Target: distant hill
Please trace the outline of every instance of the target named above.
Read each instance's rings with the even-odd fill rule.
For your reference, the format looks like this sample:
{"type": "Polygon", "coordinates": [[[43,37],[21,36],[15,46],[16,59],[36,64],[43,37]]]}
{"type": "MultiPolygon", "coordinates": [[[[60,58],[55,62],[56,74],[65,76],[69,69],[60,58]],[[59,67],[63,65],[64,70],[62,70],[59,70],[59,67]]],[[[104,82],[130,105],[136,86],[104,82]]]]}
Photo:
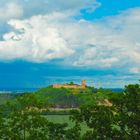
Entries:
{"type": "Polygon", "coordinates": [[[94,101],[93,100],[94,98],[102,100],[110,98],[111,95],[112,97],[112,94],[117,93],[123,90],[118,89],[120,90],[115,90],[115,92],[113,90],[109,89],[105,89],[101,88],[99,89],[92,87],[87,87],[84,89],[79,89],[61,88],[53,88],[53,86],[48,86],[32,92],[28,92],[17,94],[0,94],[0,105],[4,104],[8,101],[14,101],[14,99],[19,98],[17,97],[23,96],[26,94],[33,94],[37,99],[38,100],[47,105],[49,104],[50,105],[53,107],[60,108],[76,108],[82,105],[87,104],[94,101]]]}

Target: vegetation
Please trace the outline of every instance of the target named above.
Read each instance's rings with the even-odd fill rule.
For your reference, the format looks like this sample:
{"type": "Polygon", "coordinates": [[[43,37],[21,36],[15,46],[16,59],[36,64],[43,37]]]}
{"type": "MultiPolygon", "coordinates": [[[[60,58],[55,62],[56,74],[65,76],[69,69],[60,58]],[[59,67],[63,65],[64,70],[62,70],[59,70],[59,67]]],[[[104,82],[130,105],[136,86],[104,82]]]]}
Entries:
{"type": "MultiPolygon", "coordinates": [[[[0,115],[0,139],[3,140],[61,140],[139,140],[140,138],[140,84],[126,86],[124,92],[116,93],[109,90],[99,89],[88,87],[84,90],[64,89],[65,88],[58,89],[54,89],[50,86],[51,87],[44,88],[34,93],[30,94],[25,94],[11,99],[13,100],[8,100],[7,104],[2,104],[0,115]],[[73,108],[73,110],[69,111],[69,116],[64,116],[60,119],[60,115],[54,116],[45,115],[45,113],[50,112],[52,108],[63,108],[64,110],[73,108]],[[62,119],[65,121],[60,120],[62,119]]],[[[58,112],[61,110],[55,110],[58,112]]]]}
{"type": "Polygon", "coordinates": [[[104,93],[109,93],[112,91],[100,89],[97,90],[96,88],[92,87],[88,87],[85,89],[68,89],[64,88],[56,89],[51,86],[48,87],[44,88],[43,88],[36,92],[35,93],[38,99],[44,99],[45,102],[50,104],[54,107],[63,108],[77,108],[84,104],[87,104],[92,101],[94,94],[98,92],[98,93],[102,94],[103,97],[104,95],[104,93]]]}

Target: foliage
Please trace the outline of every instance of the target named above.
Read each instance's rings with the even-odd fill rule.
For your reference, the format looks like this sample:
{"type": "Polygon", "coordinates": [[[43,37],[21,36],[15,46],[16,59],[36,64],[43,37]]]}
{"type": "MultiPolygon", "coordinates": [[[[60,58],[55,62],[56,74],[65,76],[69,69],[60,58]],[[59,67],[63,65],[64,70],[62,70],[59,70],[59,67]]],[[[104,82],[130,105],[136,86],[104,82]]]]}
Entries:
{"type": "Polygon", "coordinates": [[[52,89],[52,87],[46,88],[48,89],[43,89],[35,93],[30,94],[26,94],[19,96],[11,102],[6,103],[10,111],[6,116],[4,110],[1,110],[0,117],[0,139],[5,140],[34,140],[32,139],[41,140],[134,140],[140,140],[140,85],[138,84],[126,86],[124,92],[120,93],[113,93],[112,91],[100,89],[93,93],[93,89],[89,87],[89,88],[84,91],[78,91],[82,94],[72,94],[73,90],[67,89],[52,89]],[[48,120],[42,113],[42,108],[47,108],[48,112],[50,107],[49,105],[51,101],[55,101],[57,105],[62,105],[62,107],[74,107],[70,105],[81,106],[81,107],[71,111],[71,115],[70,118],[74,125],[70,128],[67,123],[53,122],[48,120]],[[86,129],[84,134],[81,134],[81,124],[85,124],[90,129],[86,129]],[[64,99],[69,102],[65,104],[64,99]],[[77,105],[74,104],[77,102],[81,103],[77,105]]]}
{"type": "Polygon", "coordinates": [[[8,104],[9,107],[10,105],[11,111],[7,117],[5,117],[2,113],[0,116],[0,139],[5,140],[34,140],[32,139],[41,140],[61,140],[59,139],[66,140],[71,140],[71,138],[74,140],[75,140],[79,139],[76,137],[80,137],[79,133],[80,133],[79,127],[76,125],[75,126],[71,128],[67,128],[68,124],[66,123],[57,123],[49,122],[46,117],[43,116],[36,108],[40,109],[44,107],[44,104],[42,104],[42,101],[37,99],[35,94],[26,94],[26,95],[19,97],[16,100],[16,104],[12,103],[13,104],[9,103],[8,104]],[[71,134],[73,135],[68,135],[71,134]]]}
{"type": "MultiPolygon", "coordinates": [[[[110,97],[108,99],[112,104],[111,106],[99,104],[99,100],[91,104],[82,106],[79,110],[72,111],[73,117],[72,115],[72,119],[78,123],[86,122],[87,126],[91,128],[91,130],[86,132],[86,133],[83,137],[83,139],[88,140],[96,139],[99,140],[105,139],[110,140],[118,139],[119,140],[121,139],[126,140],[131,140],[135,139],[136,140],[140,139],[140,88],[140,84],[135,84],[137,85],[129,85],[125,87],[125,89],[124,93],[120,93],[114,94],[116,93],[109,93],[110,97]]],[[[100,99],[99,96],[97,96],[96,99],[100,99]]]]}

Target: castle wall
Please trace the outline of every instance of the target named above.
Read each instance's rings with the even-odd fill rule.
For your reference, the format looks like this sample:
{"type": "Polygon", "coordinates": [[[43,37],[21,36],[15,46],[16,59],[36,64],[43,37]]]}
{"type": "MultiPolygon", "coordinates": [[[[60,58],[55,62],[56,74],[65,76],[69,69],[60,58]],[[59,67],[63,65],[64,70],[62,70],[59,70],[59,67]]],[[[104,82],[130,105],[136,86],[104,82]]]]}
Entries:
{"type": "Polygon", "coordinates": [[[75,89],[86,88],[81,86],[75,85],[67,85],[59,84],[55,84],[54,83],[53,88],[73,88],[75,89]]]}
{"type": "Polygon", "coordinates": [[[54,83],[53,88],[67,88],[80,89],[85,89],[86,88],[86,84],[85,80],[83,80],[81,85],[74,85],[60,84],[55,84],[54,83]]]}

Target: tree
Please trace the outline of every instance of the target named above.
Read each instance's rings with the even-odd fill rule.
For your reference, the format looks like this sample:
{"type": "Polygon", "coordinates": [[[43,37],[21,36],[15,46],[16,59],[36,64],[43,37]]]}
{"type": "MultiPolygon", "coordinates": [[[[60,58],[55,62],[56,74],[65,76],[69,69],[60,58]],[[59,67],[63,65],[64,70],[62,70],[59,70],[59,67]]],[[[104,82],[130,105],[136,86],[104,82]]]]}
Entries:
{"type": "Polygon", "coordinates": [[[140,139],[140,85],[138,84],[134,84],[136,85],[129,85],[125,87],[125,98],[126,96],[125,104],[127,109],[127,113],[126,114],[128,117],[126,121],[126,122],[128,126],[128,128],[130,128],[131,137],[133,137],[133,139],[140,139]]]}

